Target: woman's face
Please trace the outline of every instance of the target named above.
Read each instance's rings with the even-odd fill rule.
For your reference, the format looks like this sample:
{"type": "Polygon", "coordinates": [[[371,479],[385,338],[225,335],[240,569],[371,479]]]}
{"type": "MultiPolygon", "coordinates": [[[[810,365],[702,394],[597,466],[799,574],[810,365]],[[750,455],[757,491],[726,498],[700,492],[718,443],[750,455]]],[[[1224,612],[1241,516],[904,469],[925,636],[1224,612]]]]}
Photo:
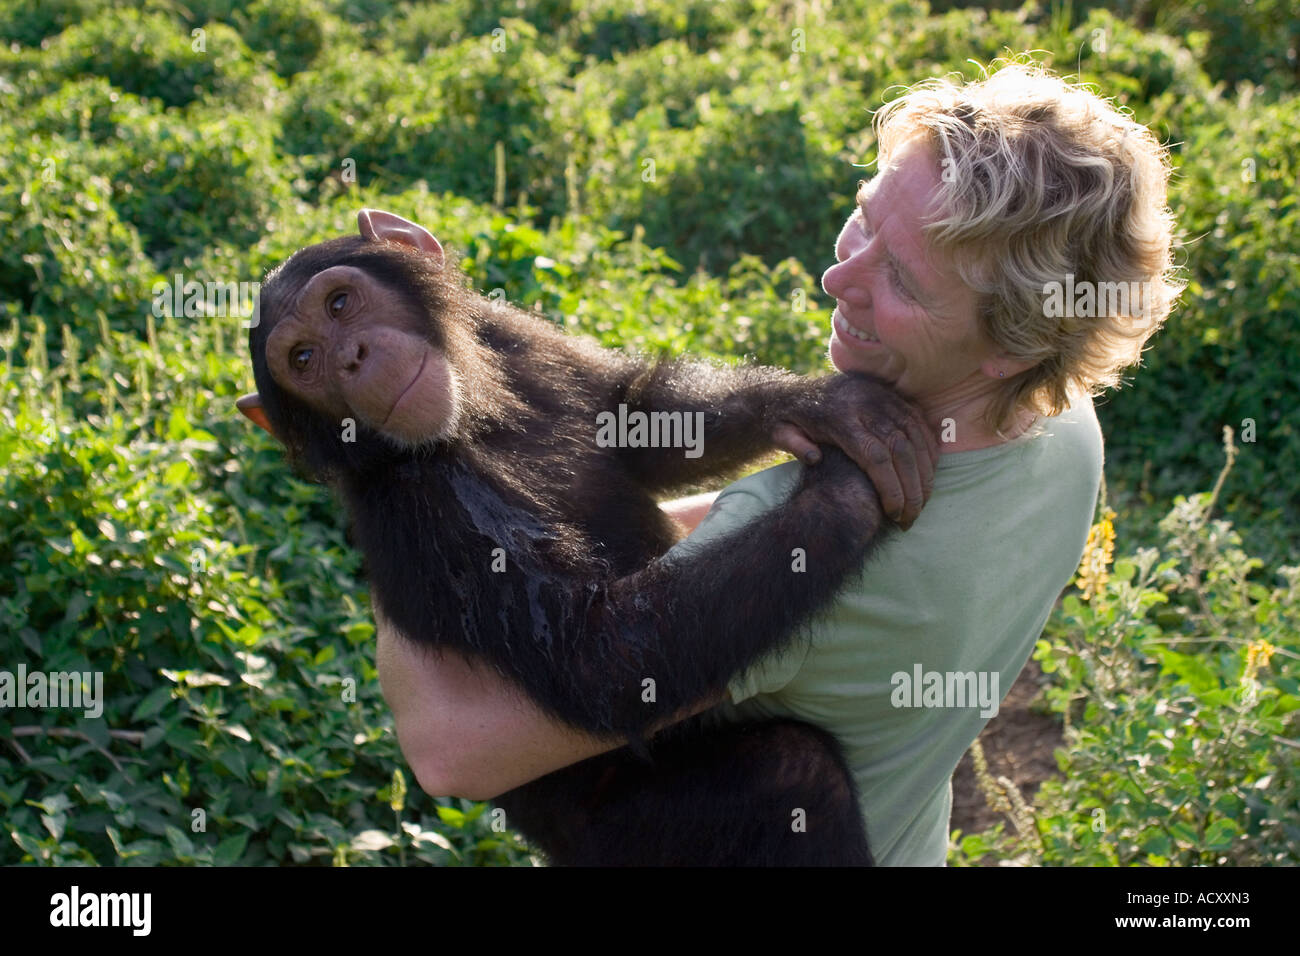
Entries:
{"type": "Polygon", "coordinates": [[[858,192],[858,208],[846,223],[836,243],[837,262],[823,274],[822,289],[836,300],[829,346],[830,360],[839,371],[858,371],[879,376],[922,404],[989,389],[989,372],[995,375],[992,349],[976,328],[976,293],[963,282],[946,258],[930,247],[920,228],[938,195],[941,171],[932,151],[922,140],[913,139],[897,150],[890,165],[858,192]]]}

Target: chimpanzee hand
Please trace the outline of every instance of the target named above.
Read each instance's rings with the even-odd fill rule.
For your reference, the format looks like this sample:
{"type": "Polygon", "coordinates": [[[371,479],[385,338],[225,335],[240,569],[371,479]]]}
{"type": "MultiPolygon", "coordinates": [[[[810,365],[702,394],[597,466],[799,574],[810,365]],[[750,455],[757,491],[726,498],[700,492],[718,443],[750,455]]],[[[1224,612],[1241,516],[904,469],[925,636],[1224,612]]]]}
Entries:
{"type": "Polygon", "coordinates": [[[803,521],[812,523],[814,512],[821,521],[839,522],[842,526],[839,533],[847,536],[842,545],[846,551],[854,551],[867,546],[879,533],[885,517],[877,489],[861,468],[840,449],[832,444],[819,449],[821,460],[816,467],[804,467],[801,481],[791,500],[793,506],[804,511],[803,521]]]}
{"type": "Polygon", "coordinates": [[[939,451],[937,441],[916,407],[883,382],[861,374],[836,374],[818,380],[819,386],[811,399],[797,401],[792,405],[771,409],[768,416],[773,443],[811,465],[822,458],[816,443],[833,444],[844,450],[867,474],[875,486],[886,514],[906,529],[913,523],[932,491],[934,471],[939,451]]]}

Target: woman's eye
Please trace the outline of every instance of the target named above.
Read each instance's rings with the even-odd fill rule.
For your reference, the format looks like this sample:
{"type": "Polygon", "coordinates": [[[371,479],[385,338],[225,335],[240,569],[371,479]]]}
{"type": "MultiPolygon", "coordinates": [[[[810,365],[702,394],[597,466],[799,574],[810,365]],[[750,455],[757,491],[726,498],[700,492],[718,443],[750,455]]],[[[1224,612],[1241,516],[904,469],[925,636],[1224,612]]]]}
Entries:
{"type": "Polygon", "coordinates": [[[907,289],[898,273],[895,269],[891,268],[890,271],[891,282],[899,296],[904,299],[911,301],[912,297],[907,289]]]}
{"type": "Polygon", "coordinates": [[[291,363],[296,370],[301,371],[305,370],[310,361],[311,357],[313,353],[313,349],[306,347],[301,347],[294,350],[291,354],[291,363]]]}
{"type": "Polygon", "coordinates": [[[331,297],[328,301],[327,307],[332,316],[337,316],[342,313],[346,305],[348,296],[346,292],[338,292],[331,297]]]}

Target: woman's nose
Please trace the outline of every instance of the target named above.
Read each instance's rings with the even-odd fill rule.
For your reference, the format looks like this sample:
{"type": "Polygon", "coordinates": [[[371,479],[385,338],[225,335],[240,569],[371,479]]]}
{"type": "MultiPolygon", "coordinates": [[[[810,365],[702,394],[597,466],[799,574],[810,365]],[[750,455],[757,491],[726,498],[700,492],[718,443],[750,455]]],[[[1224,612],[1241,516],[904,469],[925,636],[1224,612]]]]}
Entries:
{"type": "Polygon", "coordinates": [[[850,257],[831,266],[822,274],[822,289],[829,297],[854,305],[862,306],[869,303],[869,295],[867,289],[860,255],[851,255],[850,257]]]}

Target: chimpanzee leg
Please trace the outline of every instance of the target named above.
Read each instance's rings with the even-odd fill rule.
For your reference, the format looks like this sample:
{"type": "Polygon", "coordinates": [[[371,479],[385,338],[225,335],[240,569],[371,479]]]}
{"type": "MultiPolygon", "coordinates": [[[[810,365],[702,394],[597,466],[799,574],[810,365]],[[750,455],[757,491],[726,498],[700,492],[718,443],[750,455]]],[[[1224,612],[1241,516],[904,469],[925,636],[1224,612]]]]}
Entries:
{"type": "Polygon", "coordinates": [[[671,729],[653,740],[649,762],[625,750],[559,772],[533,793],[542,800],[526,801],[513,820],[528,835],[543,827],[553,863],[560,865],[735,866],[872,865],[855,787],[836,740],[825,731],[801,721],[777,719],[719,727],[703,734],[689,727],[675,734],[671,729]],[[569,800],[562,804],[541,795],[548,785],[557,798],[567,791],[569,800]],[[582,806],[575,806],[576,794],[582,794],[582,806]],[[579,787],[570,774],[582,775],[579,787]]]}

